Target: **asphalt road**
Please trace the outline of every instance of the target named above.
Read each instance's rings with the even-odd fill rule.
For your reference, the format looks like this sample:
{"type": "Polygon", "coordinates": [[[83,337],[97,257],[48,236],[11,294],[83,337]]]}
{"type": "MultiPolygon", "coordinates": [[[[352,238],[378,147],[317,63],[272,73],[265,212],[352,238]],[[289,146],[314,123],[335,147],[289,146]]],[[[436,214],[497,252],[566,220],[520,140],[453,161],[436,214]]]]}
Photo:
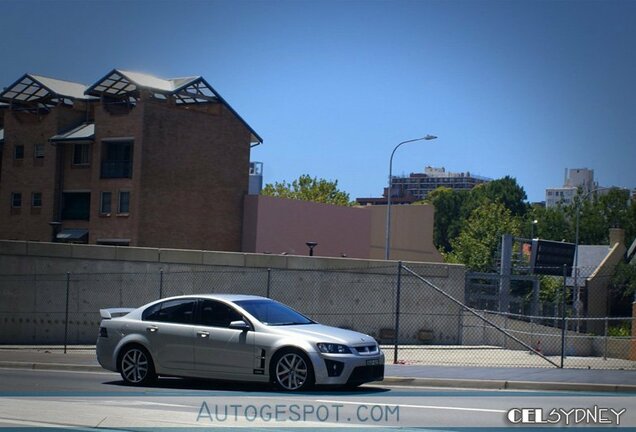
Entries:
{"type": "Polygon", "coordinates": [[[571,426],[577,416],[585,421],[610,420],[614,426],[619,418],[620,426],[636,428],[636,395],[621,393],[541,392],[456,390],[445,390],[430,388],[367,386],[351,391],[326,388],[300,394],[280,393],[266,386],[179,379],[160,379],[156,385],[142,388],[125,386],[117,374],[106,372],[76,372],[0,369],[0,427],[40,427],[107,428],[113,430],[130,430],[136,428],[181,427],[248,426],[252,429],[307,426],[332,427],[357,425],[409,428],[501,427],[512,425],[507,419],[533,421],[559,418],[563,427],[568,420],[571,426]]]}

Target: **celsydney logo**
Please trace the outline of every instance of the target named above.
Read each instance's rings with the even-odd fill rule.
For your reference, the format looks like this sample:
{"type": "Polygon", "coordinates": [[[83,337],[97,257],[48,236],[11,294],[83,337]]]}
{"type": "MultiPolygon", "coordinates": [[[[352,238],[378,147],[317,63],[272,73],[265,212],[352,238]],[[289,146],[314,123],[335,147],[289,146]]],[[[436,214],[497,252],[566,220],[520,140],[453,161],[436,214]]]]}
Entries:
{"type": "Polygon", "coordinates": [[[533,408],[511,409],[507,414],[507,419],[510,423],[517,424],[562,424],[566,425],[581,424],[609,424],[620,425],[620,419],[627,409],[602,408],[598,406],[594,406],[590,408],[574,408],[568,409],[558,408],[554,408],[548,411],[541,408],[533,408]]]}

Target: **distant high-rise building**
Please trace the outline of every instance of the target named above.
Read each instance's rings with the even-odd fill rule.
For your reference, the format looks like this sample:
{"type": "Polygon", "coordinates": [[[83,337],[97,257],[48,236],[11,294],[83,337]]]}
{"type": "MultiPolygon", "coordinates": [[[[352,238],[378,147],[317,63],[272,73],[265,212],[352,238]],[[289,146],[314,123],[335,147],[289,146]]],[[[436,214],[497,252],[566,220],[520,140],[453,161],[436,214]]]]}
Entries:
{"type": "MultiPolygon", "coordinates": [[[[466,172],[455,173],[446,171],[444,167],[439,168],[427,166],[424,173],[411,173],[408,177],[402,176],[393,176],[391,191],[392,203],[399,204],[406,204],[425,199],[428,193],[439,187],[446,187],[455,190],[469,190],[479,184],[491,181],[491,179],[466,172]]],[[[384,189],[383,197],[375,198],[357,198],[356,203],[363,205],[380,205],[387,204],[388,191],[388,187],[384,189]]]]}
{"type": "Polygon", "coordinates": [[[575,169],[565,169],[565,175],[564,182],[562,187],[546,188],[546,207],[550,208],[559,205],[568,205],[572,204],[574,197],[579,189],[584,195],[598,188],[598,184],[594,182],[594,170],[585,168],[577,168],[575,169]]]}

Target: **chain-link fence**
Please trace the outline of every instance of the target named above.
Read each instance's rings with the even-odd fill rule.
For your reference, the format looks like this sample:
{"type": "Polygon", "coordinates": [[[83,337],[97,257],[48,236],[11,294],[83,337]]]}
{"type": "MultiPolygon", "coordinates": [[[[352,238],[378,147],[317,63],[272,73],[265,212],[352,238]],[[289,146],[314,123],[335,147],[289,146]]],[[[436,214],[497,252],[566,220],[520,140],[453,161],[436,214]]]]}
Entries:
{"type": "MultiPolygon", "coordinates": [[[[596,301],[603,296],[597,292],[601,275],[590,275],[573,279],[572,275],[541,277],[538,285],[530,279],[517,285],[503,282],[511,290],[503,295],[501,279],[487,278],[497,287],[486,295],[487,304],[478,303],[462,267],[434,264],[396,265],[346,269],[294,269],[231,267],[207,267],[193,271],[153,271],[145,273],[85,273],[10,275],[0,275],[0,344],[93,344],[96,338],[100,320],[99,308],[138,307],[156,299],[185,294],[218,293],[238,293],[265,296],[287,304],[321,323],[368,333],[378,340],[389,362],[424,365],[502,367],[551,367],[636,369],[636,342],[632,335],[631,300],[629,306],[630,314],[620,318],[590,315],[601,309],[597,304],[590,306],[591,299],[596,301]],[[507,311],[500,308],[501,304],[508,304],[507,311]]],[[[609,308],[615,300],[608,290],[603,307],[609,308]]]]}

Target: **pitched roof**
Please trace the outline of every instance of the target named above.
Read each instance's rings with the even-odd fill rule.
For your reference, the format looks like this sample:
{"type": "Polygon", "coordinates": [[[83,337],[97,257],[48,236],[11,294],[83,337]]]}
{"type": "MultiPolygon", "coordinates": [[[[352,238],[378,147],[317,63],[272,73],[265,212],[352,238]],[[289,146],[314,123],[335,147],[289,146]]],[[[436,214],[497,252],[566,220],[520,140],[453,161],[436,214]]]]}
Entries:
{"type": "Polygon", "coordinates": [[[197,76],[163,79],[148,74],[118,69],[114,69],[87,89],[85,94],[98,97],[105,96],[120,97],[136,93],[140,89],[146,89],[163,98],[173,97],[178,105],[217,102],[222,104],[229,110],[246,126],[251,133],[251,143],[263,143],[262,139],[221,96],[203,77],[197,76]]]}
{"type": "Polygon", "coordinates": [[[38,102],[53,99],[94,99],[84,94],[87,87],[83,84],[51,78],[33,74],[25,74],[15,82],[6,88],[0,95],[0,99],[6,101],[29,102],[38,102]]]}
{"type": "MultiPolygon", "coordinates": [[[[606,245],[579,245],[577,249],[578,253],[577,268],[578,266],[577,284],[580,286],[584,286],[586,278],[592,275],[606,257],[610,251],[610,247],[606,245]]],[[[574,277],[567,277],[567,286],[574,286],[574,277]]],[[[572,276],[574,276],[574,272],[573,270],[572,276]]]]}
{"type": "Polygon", "coordinates": [[[176,90],[189,83],[201,78],[200,76],[169,79],[163,79],[147,74],[118,69],[114,69],[101,79],[86,90],[87,95],[99,96],[103,94],[117,96],[133,92],[140,88],[144,88],[163,93],[172,93],[176,90]]]}
{"type": "Polygon", "coordinates": [[[606,245],[579,245],[578,247],[579,255],[577,263],[580,268],[594,268],[590,272],[591,274],[605,258],[610,251],[610,247],[606,245]]]}
{"type": "Polygon", "coordinates": [[[66,132],[61,134],[56,135],[50,138],[50,141],[55,142],[80,141],[90,141],[94,140],[94,136],[95,132],[94,123],[85,123],[66,132]]]}
{"type": "Polygon", "coordinates": [[[34,79],[38,81],[58,95],[70,97],[77,99],[86,99],[86,95],[84,93],[87,87],[83,84],[62,80],[50,78],[39,75],[29,75],[34,79]]]}

